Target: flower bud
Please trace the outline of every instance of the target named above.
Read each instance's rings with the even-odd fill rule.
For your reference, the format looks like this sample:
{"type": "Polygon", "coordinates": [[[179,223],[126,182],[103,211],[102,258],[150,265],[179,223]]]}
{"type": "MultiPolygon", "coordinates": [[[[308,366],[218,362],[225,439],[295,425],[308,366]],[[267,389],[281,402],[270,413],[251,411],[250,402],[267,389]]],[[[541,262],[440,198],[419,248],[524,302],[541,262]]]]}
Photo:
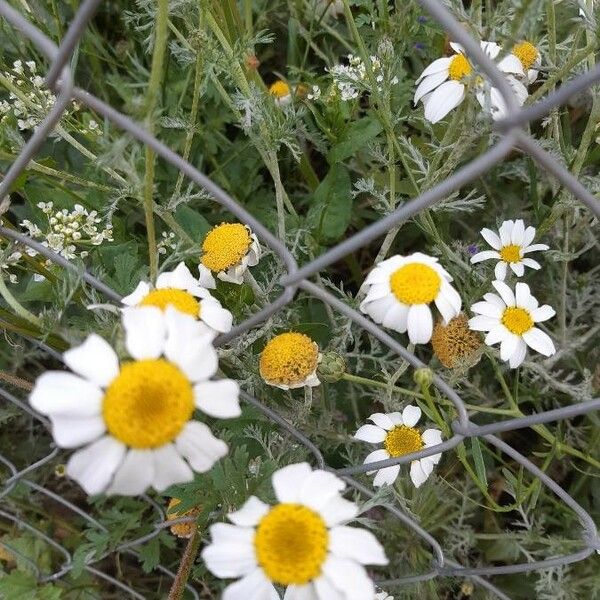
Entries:
{"type": "Polygon", "coordinates": [[[346,371],[346,361],[340,354],[334,351],[327,351],[322,354],[322,359],[318,366],[317,371],[320,379],[328,383],[334,383],[340,380],[346,371]]]}

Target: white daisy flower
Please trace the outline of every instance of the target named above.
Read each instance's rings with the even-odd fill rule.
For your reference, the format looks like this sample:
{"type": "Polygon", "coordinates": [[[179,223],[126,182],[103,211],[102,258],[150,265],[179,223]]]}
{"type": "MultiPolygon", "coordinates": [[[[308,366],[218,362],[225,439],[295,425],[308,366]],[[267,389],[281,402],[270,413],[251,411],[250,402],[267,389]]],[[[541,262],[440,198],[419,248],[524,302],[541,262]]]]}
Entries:
{"type": "Polygon", "coordinates": [[[286,390],[307,386],[312,387],[321,385],[317,375],[317,368],[321,358],[318,346],[309,336],[296,332],[286,332],[276,336],[267,343],[260,357],[259,365],[260,375],[267,384],[286,390]]]}
{"type": "Polygon", "coordinates": [[[222,223],[210,229],[202,245],[201,268],[207,269],[217,274],[218,279],[239,285],[243,283],[243,276],[248,267],[252,267],[258,264],[261,253],[260,245],[256,236],[248,227],[240,223],[222,223]]]}
{"type": "Polygon", "coordinates": [[[173,271],[160,273],[154,290],[148,282],[141,281],[133,292],[122,299],[122,303],[127,306],[155,306],[163,310],[170,306],[201,321],[212,330],[219,333],[225,333],[231,330],[233,319],[231,312],[223,308],[218,300],[212,296],[207,287],[215,287],[214,279],[208,269],[200,269],[200,278],[195,278],[182,261],[173,271]]]}
{"type": "Polygon", "coordinates": [[[523,79],[526,84],[532,84],[537,78],[539,73],[539,69],[541,65],[541,55],[538,49],[531,43],[527,41],[523,41],[513,46],[511,53],[501,60],[498,66],[502,69],[505,64],[510,63],[515,57],[521,65],[523,73],[523,79]]]}
{"type": "Polygon", "coordinates": [[[438,259],[421,253],[415,253],[405,257],[397,255],[381,262],[370,272],[363,285],[369,288],[365,297],[360,306],[360,310],[368,315],[377,323],[401,333],[408,331],[410,342],[414,344],[430,342],[433,328],[433,320],[431,311],[428,305],[434,301],[445,323],[460,313],[462,302],[460,296],[450,284],[452,278],[446,270],[438,264],[438,259]]]}
{"type": "Polygon", "coordinates": [[[161,491],[174,484],[193,480],[193,471],[206,472],[229,451],[226,443],[214,437],[207,424],[192,419],[195,408],[214,418],[232,418],[240,415],[238,383],[227,379],[211,381],[218,368],[218,357],[212,345],[213,334],[190,316],[169,307],[164,312],[155,306],[124,309],[125,348],[133,360],[120,363],[114,349],[98,335],[91,334],[83,344],[64,353],[64,362],[73,371],[49,371],[39,377],[29,399],[33,408],[50,418],[55,443],[62,448],[84,447],[72,455],[65,470],[90,495],[102,493],[128,495],[142,494],[149,486],[161,491]]]}
{"type": "MultiPolygon", "coordinates": [[[[440,444],[442,440],[441,433],[438,429],[427,429],[421,433],[415,426],[421,417],[421,408],[409,404],[402,412],[382,413],[374,413],[368,418],[376,425],[366,424],[359,428],[354,437],[363,441],[374,443],[383,443],[383,448],[370,453],[364,460],[364,464],[398,457],[440,444]]],[[[440,453],[412,461],[410,465],[410,478],[417,489],[428,479],[435,465],[439,463],[442,455],[440,453]]],[[[401,465],[394,465],[371,472],[376,472],[373,485],[377,487],[393,484],[399,475],[401,465]]]]}
{"type": "Polygon", "coordinates": [[[553,342],[548,335],[535,326],[536,323],[543,322],[556,315],[554,309],[548,305],[539,306],[537,299],[532,296],[528,285],[522,282],[516,283],[515,294],[503,281],[495,281],[491,283],[499,294],[486,293],[483,301],[474,304],[470,309],[478,315],[469,320],[469,326],[476,331],[487,331],[485,343],[491,346],[500,342],[500,357],[512,368],[518,367],[524,360],[528,346],[545,356],[551,356],[556,352],[553,342]]]}
{"type": "Polygon", "coordinates": [[[491,259],[499,260],[495,267],[495,276],[497,280],[503,281],[506,277],[508,266],[519,277],[524,276],[525,266],[537,270],[542,267],[538,262],[524,255],[532,252],[548,250],[549,246],[545,244],[531,244],[535,237],[536,229],[531,226],[525,227],[523,219],[507,220],[502,223],[497,234],[487,228],[481,229],[481,235],[493,249],[480,252],[471,257],[471,263],[474,264],[491,259]]]}
{"type": "Polygon", "coordinates": [[[220,578],[242,578],[227,587],[222,600],[278,600],[278,595],[273,584],[287,586],[284,600],[374,600],[375,588],[363,564],[384,565],[388,563],[384,550],[372,533],[362,528],[349,527],[346,523],[356,517],[359,511],[357,505],[340,497],[347,484],[328,471],[314,470],[306,463],[298,463],[280,469],[272,475],[272,484],[278,503],[271,507],[252,495],[239,511],[229,514],[228,518],[233,524],[218,523],[210,527],[212,543],[203,550],[202,557],[209,571],[220,578]]]}

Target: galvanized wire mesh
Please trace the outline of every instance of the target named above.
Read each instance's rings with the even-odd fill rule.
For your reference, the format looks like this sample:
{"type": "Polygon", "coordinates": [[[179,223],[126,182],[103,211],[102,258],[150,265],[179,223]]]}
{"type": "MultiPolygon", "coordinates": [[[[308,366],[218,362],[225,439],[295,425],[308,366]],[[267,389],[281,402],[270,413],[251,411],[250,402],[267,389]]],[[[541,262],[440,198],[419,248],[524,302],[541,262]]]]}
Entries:
{"type": "MultiPolygon", "coordinates": [[[[75,86],[69,63],[71,56],[101,0],[84,0],[59,47],[4,0],[0,0],[0,14],[17,30],[26,36],[52,62],[45,78],[47,85],[57,93],[56,103],[46,118],[37,128],[0,183],[0,199],[4,197],[59,121],[68,104],[73,100],[81,102],[150,148],[210,194],[219,204],[252,228],[283,262],[288,272],[278,281],[282,290],[279,298],[216,340],[218,345],[228,342],[260,323],[290,302],[299,290],[319,299],[363,328],[414,368],[425,366],[416,356],[371,321],[309,279],[321,270],[375,239],[400,223],[439,202],[450,193],[478,177],[497,164],[515,147],[528,154],[598,218],[600,214],[600,202],[567,170],[522,129],[524,125],[566,102],[572,95],[593,85],[600,80],[600,65],[566,83],[532,106],[520,108],[501,71],[481,50],[479,45],[438,0],[417,0],[467,52],[500,92],[508,109],[506,117],[494,123],[498,140],[489,150],[443,181],[302,267],[298,266],[293,256],[283,243],[217,185],[135,122],[91,94],[75,86]]],[[[494,434],[587,414],[600,408],[599,399],[527,416],[480,426],[471,421],[464,403],[456,391],[438,375],[433,375],[433,384],[456,408],[458,420],[452,424],[453,436],[439,445],[397,458],[339,469],[329,468],[317,446],[286,420],[259,400],[244,392],[242,398],[287,432],[311,452],[317,466],[339,474],[363,496],[372,497],[373,493],[350,476],[403,463],[451,449],[469,437],[477,436],[519,464],[541,482],[575,513],[581,525],[581,549],[568,555],[513,565],[467,568],[446,557],[440,544],[410,516],[389,503],[384,507],[432,549],[431,567],[427,572],[383,582],[388,589],[437,577],[465,577],[504,600],[509,597],[483,577],[539,570],[581,561],[600,549],[600,540],[593,518],[560,486],[528,459],[494,434]]],[[[6,455],[0,458],[10,475],[2,484],[0,498],[10,495],[18,483],[56,502],[94,528],[105,532],[105,527],[85,511],[54,492],[30,480],[28,476],[54,459],[59,450],[55,448],[20,471],[6,455]]],[[[32,560],[3,541],[0,545],[29,564],[41,582],[55,581],[73,570],[73,555],[56,541],[15,514],[0,509],[0,517],[28,530],[64,557],[62,567],[54,572],[43,572],[32,560]]],[[[25,235],[0,225],[0,235],[30,247],[62,267],[76,272],[83,281],[113,301],[120,301],[119,295],[94,276],[25,235]]],[[[175,521],[166,522],[163,510],[150,498],[144,497],[156,512],[156,521],[152,533],[122,543],[112,552],[137,555],[136,549],[175,521]]],[[[85,565],[87,571],[136,598],[144,597],[129,585],[93,566],[106,556],[94,556],[85,565]]],[[[0,389],[2,397],[47,427],[48,421],[34,412],[27,403],[0,389]]],[[[162,565],[158,570],[171,578],[175,575],[162,565]]],[[[201,596],[188,584],[188,591],[197,599],[201,596]]],[[[61,357],[49,347],[43,347],[56,358],[61,357]]]]}

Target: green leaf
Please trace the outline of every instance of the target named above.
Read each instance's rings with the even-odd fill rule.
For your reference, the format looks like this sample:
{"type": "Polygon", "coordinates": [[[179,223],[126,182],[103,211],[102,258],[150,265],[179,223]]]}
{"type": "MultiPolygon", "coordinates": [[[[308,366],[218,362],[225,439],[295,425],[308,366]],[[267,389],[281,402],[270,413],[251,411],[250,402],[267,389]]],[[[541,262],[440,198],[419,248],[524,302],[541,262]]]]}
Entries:
{"type": "Polygon", "coordinates": [[[337,143],[331,150],[328,155],[328,163],[334,164],[339,162],[354,155],[370,141],[376,137],[382,131],[382,127],[379,121],[373,117],[366,117],[354,123],[349,127],[343,140],[337,143]]]}
{"type": "Polygon", "coordinates": [[[200,242],[202,241],[211,227],[210,223],[199,213],[187,206],[182,204],[177,209],[174,215],[175,219],[193,240],[200,242]]]}
{"type": "Polygon", "coordinates": [[[62,596],[62,591],[54,585],[50,584],[38,587],[37,580],[33,575],[17,570],[13,570],[9,575],[3,575],[0,579],[0,598],[7,599],[27,598],[33,600],[59,600],[62,596]]]}
{"type": "Polygon", "coordinates": [[[476,472],[478,477],[486,486],[488,485],[486,473],[486,468],[481,449],[480,443],[477,437],[471,437],[472,454],[473,458],[476,472]]]}
{"type": "Polygon", "coordinates": [[[308,222],[318,239],[330,242],[334,242],[340,239],[344,234],[351,221],[353,200],[351,193],[351,183],[348,171],[342,164],[334,164],[315,192],[312,204],[307,216],[308,222]]]}

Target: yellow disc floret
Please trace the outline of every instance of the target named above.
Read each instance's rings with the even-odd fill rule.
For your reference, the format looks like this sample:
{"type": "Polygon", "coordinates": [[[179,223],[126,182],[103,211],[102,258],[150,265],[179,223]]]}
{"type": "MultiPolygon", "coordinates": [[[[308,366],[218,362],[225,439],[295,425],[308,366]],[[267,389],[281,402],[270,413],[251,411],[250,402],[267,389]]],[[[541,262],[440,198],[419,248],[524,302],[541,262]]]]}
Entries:
{"type": "Polygon", "coordinates": [[[290,95],[291,91],[290,87],[284,80],[278,80],[271,84],[269,88],[269,93],[279,99],[290,95]]]}
{"type": "Polygon", "coordinates": [[[462,313],[452,319],[446,324],[438,322],[433,330],[431,341],[434,353],[443,365],[449,368],[453,368],[462,364],[472,363],[476,355],[482,344],[480,336],[475,332],[469,329],[467,317],[462,313]]]}
{"type": "Polygon", "coordinates": [[[424,445],[420,432],[415,427],[408,427],[404,425],[400,425],[395,427],[388,432],[384,441],[384,447],[391,457],[399,457],[422,449],[424,445]]]}
{"type": "Polygon", "coordinates": [[[254,546],[258,563],[271,581],[283,585],[303,585],[318,577],[327,556],[329,536],[327,526],[318,514],[304,505],[288,503],[275,505],[259,522],[254,539],[254,546]]]}
{"type": "Polygon", "coordinates": [[[122,365],[120,373],[111,383],[105,393],[102,409],[104,421],[110,434],[127,446],[138,449],[149,449],[159,447],[174,440],[191,417],[194,409],[193,389],[189,380],[175,365],[163,359],[135,361],[122,365]]]}
{"type": "Polygon", "coordinates": [[[196,318],[200,316],[200,304],[198,300],[188,292],[180,289],[168,288],[154,290],[148,293],[139,304],[141,306],[155,306],[164,311],[168,306],[172,306],[179,311],[190,315],[196,318]]]}
{"type": "Polygon", "coordinates": [[[260,373],[265,381],[280,385],[288,385],[301,383],[316,370],[318,359],[318,348],[311,338],[303,334],[294,332],[288,332],[278,335],[269,341],[261,354],[259,366],[260,373]]]}
{"type": "Polygon", "coordinates": [[[455,55],[452,59],[448,68],[449,74],[449,78],[452,80],[459,81],[465,77],[471,74],[472,70],[472,66],[464,54],[460,53],[455,55]]]}
{"type": "Polygon", "coordinates": [[[201,263],[213,272],[221,272],[240,263],[244,256],[248,253],[252,240],[249,229],[244,225],[240,223],[223,223],[210,230],[202,245],[203,254],[201,258],[201,263]]]}
{"type": "Polygon", "coordinates": [[[500,251],[500,255],[502,260],[509,263],[515,263],[521,261],[521,246],[512,244],[503,247],[500,251]]]}
{"type": "MultiPolygon", "coordinates": [[[[175,507],[181,503],[180,499],[174,497],[169,500],[166,516],[168,522],[185,516],[194,517],[198,515],[200,511],[199,507],[194,508],[180,513],[175,510],[175,507]]],[[[180,538],[190,538],[196,528],[196,524],[193,520],[188,522],[181,522],[170,526],[171,533],[180,538]]]]}
{"type": "Polygon", "coordinates": [[[442,282],[439,274],[431,267],[427,265],[419,263],[411,263],[401,267],[392,274],[390,278],[390,286],[393,293],[398,300],[403,303],[408,305],[421,304],[429,304],[436,298],[440,290],[442,282]]]}
{"type": "Polygon", "coordinates": [[[529,330],[534,326],[534,322],[529,312],[523,308],[515,307],[509,307],[504,310],[501,320],[508,330],[517,335],[521,335],[529,330]]]}
{"type": "Polygon", "coordinates": [[[529,42],[524,41],[514,46],[512,53],[519,59],[525,71],[530,70],[539,57],[539,53],[535,46],[529,42]]]}

